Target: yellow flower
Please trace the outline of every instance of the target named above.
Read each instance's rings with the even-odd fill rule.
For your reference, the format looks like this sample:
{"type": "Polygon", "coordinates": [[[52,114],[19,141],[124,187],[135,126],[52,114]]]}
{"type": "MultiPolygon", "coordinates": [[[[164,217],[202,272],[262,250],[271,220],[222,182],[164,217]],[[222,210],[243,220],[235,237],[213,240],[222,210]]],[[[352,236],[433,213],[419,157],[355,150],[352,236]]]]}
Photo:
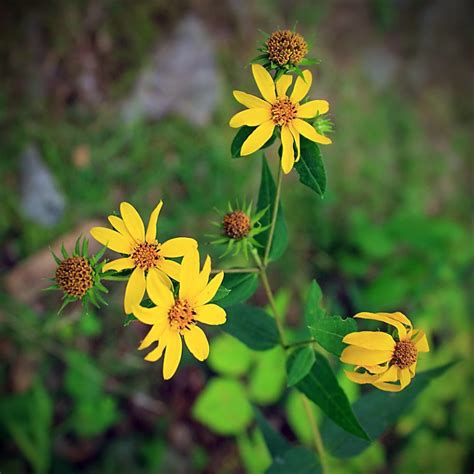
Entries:
{"type": "Polygon", "coordinates": [[[237,113],[230,120],[229,125],[234,128],[245,126],[257,127],[243,143],[241,149],[241,155],[245,156],[255,152],[263,146],[273,134],[275,127],[281,127],[282,157],[282,168],[285,174],[289,173],[300,156],[300,134],[312,141],[323,144],[332,144],[331,140],[317,132],[314,127],[302,119],[309,119],[328,112],[329,108],[328,102],[324,100],[313,100],[302,104],[298,103],[307,95],[312,83],[312,73],[308,70],[303,71],[303,76],[296,79],[291,95],[287,97],[287,92],[292,83],[292,75],[282,75],[275,83],[271,75],[261,65],[253,64],[252,70],[255,81],[263,99],[237,90],[233,92],[235,99],[249,109],[237,113]],[[294,152],[294,142],[297,150],[296,158],[294,152]]]}
{"type": "Polygon", "coordinates": [[[181,257],[190,250],[197,248],[197,243],[193,238],[180,237],[171,239],[163,243],[159,243],[156,239],[156,232],[158,217],[164,202],[160,201],[151,214],[146,231],[142,220],[135,208],[125,201],[120,204],[121,218],[113,215],[108,217],[109,222],[116,230],[100,227],[93,227],[90,232],[94,239],[116,252],[127,255],[127,257],[117,259],[107,263],[103,266],[103,271],[114,270],[118,272],[127,269],[134,269],[127,283],[124,300],[124,310],[129,315],[135,306],[140,303],[145,293],[146,279],[152,275],[168,287],[172,286],[169,277],[178,280],[180,273],[180,264],[168,258],[181,257]]]}
{"type": "Polygon", "coordinates": [[[424,331],[413,329],[411,321],[400,312],[392,313],[375,313],[363,312],[354,316],[358,318],[369,319],[387,323],[395,327],[398,333],[398,340],[394,339],[390,334],[382,332],[364,331],[350,333],[343,338],[343,342],[350,345],[343,350],[340,358],[342,362],[356,365],[353,372],[345,371],[348,378],[355,383],[364,384],[371,384],[380,389],[386,391],[397,392],[402,390],[409,385],[416,372],[417,357],[419,352],[429,352],[429,347],[424,331]]]}
{"type": "Polygon", "coordinates": [[[209,281],[211,266],[211,261],[208,255],[201,271],[198,250],[194,249],[187,253],[182,260],[181,268],[179,293],[176,297],[171,289],[164,285],[155,273],[150,274],[147,280],[147,292],[155,307],[147,308],[140,306],[135,307],[133,313],[141,322],[152,326],[150,330],[139,347],[140,350],[147,348],[154,342],[158,341],[158,346],[146,355],[145,360],[152,362],[157,361],[164,353],[163,374],[164,379],[168,380],[174,375],[181,359],[182,349],[182,335],[190,352],[200,361],[206,360],[209,353],[209,344],[205,333],[197,326],[198,322],[211,325],[219,325],[226,322],[226,311],[215,304],[208,304],[214,297],[223,279],[224,273],[220,272],[209,281]]]}

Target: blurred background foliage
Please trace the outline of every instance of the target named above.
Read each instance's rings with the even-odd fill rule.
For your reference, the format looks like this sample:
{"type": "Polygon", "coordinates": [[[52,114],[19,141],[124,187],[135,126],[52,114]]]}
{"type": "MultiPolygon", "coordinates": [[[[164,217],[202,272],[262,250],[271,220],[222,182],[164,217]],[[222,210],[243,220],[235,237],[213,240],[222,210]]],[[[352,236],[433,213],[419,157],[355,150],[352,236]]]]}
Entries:
{"type": "MultiPolygon", "coordinates": [[[[226,124],[238,105],[232,100],[231,89],[250,90],[252,80],[246,66],[260,37],[258,31],[294,26],[313,44],[312,54],[321,59],[310,95],[329,100],[336,129],[332,146],[322,148],[328,172],[328,193],[323,201],[299,185],[295,173],[286,178],[283,192],[291,244],[283,259],[273,268],[272,281],[279,290],[278,303],[296,332],[301,324],[301,302],[313,277],[318,279],[332,312],[350,316],[358,311],[404,311],[429,334],[432,352],[419,362],[422,370],[459,357],[461,362],[426,390],[398,424],[358,458],[331,462],[334,473],[471,472],[473,467],[472,369],[470,365],[473,255],[471,213],[473,106],[470,100],[473,72],[469,54],[472,2],[432,0],[293,1],[144,1],[69,0],[1,4],[0,147],[0,269],[2,278],[0,316],[1,389],[0,416],[0,471],[7,473],[36,472],[72,473],[76,472],[261,473],[271,461],[259,430],[253,424],[252,402],[260,405],[271,422],[291,439],[310,444],[310,435],[300,400],[287,394],[279,350],[256,353],[216,329],[207,365],[185,358],[172,382],[162,383],[160,363],[148,365],[136,350],[144,330],[135,323],[122,328],[121,285],[114,285],[109,308],[85,316],[77,306],[58,318],[58,296],[38,291],[38,279],[55,271],[46,249],[90,227],[90,219],[104,219],[124,198],[148,213],[160,197],[166,201],[159,228],[163,236],[193,235],[208,252],[220,255],[205,244],[214,210],[237,197],[255,198],[261,161],[254,157],[232,161],[229,150],[233,132],[226,124]]],[[[341,377],[340,382],[355,401],[360,389],[341,377]]],[[[257,291],[254,301],[265,305],[264,295],[257,291]]],[[[268,153],[275,163],[276,149],[268,153]]]]}

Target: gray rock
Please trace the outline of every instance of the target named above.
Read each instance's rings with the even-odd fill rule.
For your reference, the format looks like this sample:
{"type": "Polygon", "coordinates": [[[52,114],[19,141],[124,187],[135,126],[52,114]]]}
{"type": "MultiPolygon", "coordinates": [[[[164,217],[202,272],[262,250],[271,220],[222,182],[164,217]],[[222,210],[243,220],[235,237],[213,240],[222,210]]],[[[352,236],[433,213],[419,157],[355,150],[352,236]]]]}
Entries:
{"type": "Polygon", "coordinates": [[[29,144],[21,157],[21,207],[24,214],[35,222],[46,227],[50,227],[56,224],[61,218],[63,214],[65,206],[65,200],[63,195],[59,191],[51,173],[44,163],[37,148],[29,144]]]}
{"type": "Polygon", "coordinates": [[[183,117],[192,124],[202,126],[209,122],[216,105],[218,97],[219,81],[215,58],[215,49],[211,39],[201,20],[191,15],[181,21],[174,32],[168,40],[158,45],[150,60],[149,64],[138,76],[133,92],[122,108],[122,115],[125,122],[129,123],[141,119],[160,119],[169,114],[176,114],[183,117]]]}

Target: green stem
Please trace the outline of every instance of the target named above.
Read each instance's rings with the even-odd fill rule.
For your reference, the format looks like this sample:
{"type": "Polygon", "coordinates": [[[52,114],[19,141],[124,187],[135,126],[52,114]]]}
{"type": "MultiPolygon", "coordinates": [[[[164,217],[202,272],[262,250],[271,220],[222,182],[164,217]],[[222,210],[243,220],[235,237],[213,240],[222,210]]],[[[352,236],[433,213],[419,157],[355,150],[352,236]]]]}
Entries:
{"type": "Polygon", "coordinates": [[[212,275],[213,274],[220,273],[221,271],[225,273],[243,273],[241,274],[248,273],[256,273],[260,272],[260,269],[255,267],[250,267],[248,268],[240,268],[220,269],[215,269],[211,270],[212,275]]]}
{"type": "Polygon", "coordinates": [[[309,339],[307,340],[299,341],[289,344],[288,343],[285,347],[285,349],[288,349],[301,346],[308,345],[315,343],[317,341],[314,339],[309,339]]]}
{"type": "Polygon", "coordinates": [[[274,235],[277,215],[279,207],[279,203],[281,191],[282,180],[282,176],[281,163],[279,163],[278,170],[277,182],[276,191],[273,210],[272,215],[271,224],[267,244],[265,250],[263,261],[264,266],[266,267],[268,263],[269,258],[272,244],[274,235]]]}

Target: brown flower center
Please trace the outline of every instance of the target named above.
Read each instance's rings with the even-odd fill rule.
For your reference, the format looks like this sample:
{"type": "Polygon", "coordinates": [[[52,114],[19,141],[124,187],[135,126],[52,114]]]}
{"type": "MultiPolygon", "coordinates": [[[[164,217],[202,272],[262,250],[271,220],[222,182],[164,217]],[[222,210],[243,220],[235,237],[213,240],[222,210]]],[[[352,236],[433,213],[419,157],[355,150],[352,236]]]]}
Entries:
{"type": "Polygon", "coordinates": [[[296,118],[297,110],[296,106],[287,96],[279,98],[277,102],[272,105],[271,109],[272,119],[275,125],[281,126],[286,125],[296,118]]]}
{"type": "Polygon", "coordinates": [[[288,64],[296,65],[304,58],[308,51],[307,43],[300,34],[287,30],[273,32],[266,43],[269,59],[281,66],[288,64]]]}
{"type": "Polygon", "coordinates": [[[134,261],[136,266],[141,268],[145,270],[155,267],[158,261],[162,258],[159,253],[160,248],[160,244],[154,243],[143,242],[136,245],[132,253],[131,252],[131,257],[134,261]]]}
{"type": "Polygon", "coordinates": [[[87,291],[93,286],[92,268],[87,260],[83,257],[70,257],[62,261],[56,270],[55,278],[58,285],[66,294],[80,298],[84,296],[87,291]]]}
{"type": "Polygon", "coordinates": [[[395,365],[401,369],[407,368],[414,364],[417,360],[417,349],[414,343],[410,341],[400,341],[396,343],[394,352],[390,364],[395,365]]]}
{"type": "Polygon", "coordinates": [[[224,234],[228,237],[234,239],[240,239],[247,236],[251,229],[251,224],[250,217],[244,212],[239,210],[228,213],[224,217],[223,222],[224,234]]]}
{"type": "Polygon", "coordinates": [[[177,300],[174,305],[169,311],[168,315],[168,319],[170,326],[182,332],[185,329],[190,329],[191,325],[195,324],[194,317],[197,314],[194,310],[186,300],[177,300]]]}

